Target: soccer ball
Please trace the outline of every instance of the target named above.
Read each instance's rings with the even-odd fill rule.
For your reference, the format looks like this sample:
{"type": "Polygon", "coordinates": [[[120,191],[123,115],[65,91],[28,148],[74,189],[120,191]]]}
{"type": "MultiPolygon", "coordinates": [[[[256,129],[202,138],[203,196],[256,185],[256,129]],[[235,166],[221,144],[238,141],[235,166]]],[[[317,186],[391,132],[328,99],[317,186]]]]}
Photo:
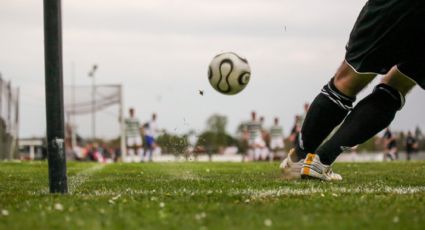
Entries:
{"type": "Polygon", "coordinates": [[[209,66],[208,75],[209,81],[213,88],[222,93],[228,95],[233,95],[238,93],[244,89],[248,83],[250,79],[251,72],[250,67],[247,60],[243,58],[232,52],[226,52],[217,55],[213,58],[209,66]]]}

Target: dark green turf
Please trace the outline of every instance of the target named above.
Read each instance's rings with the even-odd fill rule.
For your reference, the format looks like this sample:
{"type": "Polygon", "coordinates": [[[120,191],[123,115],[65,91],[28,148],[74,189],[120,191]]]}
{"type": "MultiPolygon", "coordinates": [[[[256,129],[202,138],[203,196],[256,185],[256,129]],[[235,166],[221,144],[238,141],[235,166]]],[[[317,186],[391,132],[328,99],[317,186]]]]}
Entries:
{"type": "Polygon", "coordinates": [[[327,183],[318,181],[284,181],[280,179],[278,164],[260,163],[183,163],[119,164],[104,165],[87,163],[68,163],[70,195],[51,195],[47,193],[47,165],[43,163],[0,163],[0,229],[149,229],[298,229],[302,228],[329,229],[424,229],[425,223],[425,162],[398,162],[394,163],[337,163],[333,170],[345,176],[342,182],[327,183]]]}

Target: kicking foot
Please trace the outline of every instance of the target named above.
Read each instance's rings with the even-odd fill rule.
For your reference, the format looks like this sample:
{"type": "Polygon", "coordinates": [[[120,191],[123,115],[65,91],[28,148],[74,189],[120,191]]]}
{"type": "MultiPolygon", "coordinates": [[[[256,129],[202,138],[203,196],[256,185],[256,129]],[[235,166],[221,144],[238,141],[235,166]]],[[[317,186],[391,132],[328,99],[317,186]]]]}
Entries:
{"type": "Polygon", "coordinates": [[[328,181],[337,181],[342,180],[342,176],[338,174],[333,172],[331,167],[332,166],[321,163],[319,156],[316,154],[309,153],[304,161],[301,172],[301,178],[304,179],[318,179],[328,181]]]}

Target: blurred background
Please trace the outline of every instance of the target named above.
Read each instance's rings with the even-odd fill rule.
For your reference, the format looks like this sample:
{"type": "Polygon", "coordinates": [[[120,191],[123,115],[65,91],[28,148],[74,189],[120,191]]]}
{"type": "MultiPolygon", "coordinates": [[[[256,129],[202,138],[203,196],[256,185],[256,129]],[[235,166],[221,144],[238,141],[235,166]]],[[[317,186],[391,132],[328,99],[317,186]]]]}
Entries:
{"type": "MultiPolygon", "coordinates": [[[[63,26],[63,42],[64,90],[66,110],[67,143],[70,159],[117,160],[121,157],[124,123],[129,108],[134,108],[136,117],[140,122],[142,139],[144,134],[143,125],[149,123],[152,113],[157,114],[156,157],[162,154],[181,155],[185,158],[200,156],[209,156],[217,153],[237,156],[236,160],[245,159],[252,160],[243,143],[243,126],[250,118],[250,113],[255,110],[259,117],[264,117],[263,127],[265,134],[272,125],[273,118],[278,117],[283,128],[284,147],[277,156],[284,155],[291,146],[296,127],[295,116],[304,114],[304,104],[311,102],[324,84],[328,81],[343,58],[349,33],[365,0],[326,0],[322,1],[254,0],[124,0],[118,1],[74,0],[62,2],[63,26]],[[248,59],[252,72],[251,80],[246,89],[236,96],[226,96],[215,91],[209,84],[207,77],[207,67],[213,56],[224,51],[233,51],[248,59]]],[[[44,157],[43,143],[46,130],[44,84],[43,1],[10,0],[1,2],[0,13],[0,27],[1,119],[1,158],[14,158],[31,159],[44,157]]],[[[424,149],[422,130],[425,126],[423,100],[425,92],[417,87],[409,95],[405,106],[391,126],[400,151],[404,151],[408,130],[417,139],[416,150],[424,149]]],[[[358,152],[384,152],[385,142],[380,135],[359,147],[358,152]]],[[[372,90],[370,86],[361,94],[360,98],[372,90]]],[[[269,159],[267,153],[262,159],[269,159]]]]}

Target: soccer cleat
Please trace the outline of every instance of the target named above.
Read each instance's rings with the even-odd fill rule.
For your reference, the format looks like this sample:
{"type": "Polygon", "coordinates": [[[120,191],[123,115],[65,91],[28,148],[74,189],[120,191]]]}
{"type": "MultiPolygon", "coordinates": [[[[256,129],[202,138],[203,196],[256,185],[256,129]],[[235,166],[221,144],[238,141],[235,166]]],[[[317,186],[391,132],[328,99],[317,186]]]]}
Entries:
{"type": "Polygon", "coordinates": [[[342,180],[342,176],[338,174],[333,172],[331,167],[330,165],[326,165],[320,162],[320,157],[316,154],[309,153],[305,159],[302,167],[301,174],[301,178],[304,179],[319,179],[327,181],[333,181],[342,180]]]}
{"type": "Polygon", "coordinates": [[[296,152],[295,154],[295,149],[291,149],[288,154],[288,156],[284,159],[280,165],[280,168],[282,172],[283,178],[288,180],[293,179],[299,179],[301,176],[301,171],[303,164],[303,159],[297,161],[293,159],[297,159],[296,152]]]}

